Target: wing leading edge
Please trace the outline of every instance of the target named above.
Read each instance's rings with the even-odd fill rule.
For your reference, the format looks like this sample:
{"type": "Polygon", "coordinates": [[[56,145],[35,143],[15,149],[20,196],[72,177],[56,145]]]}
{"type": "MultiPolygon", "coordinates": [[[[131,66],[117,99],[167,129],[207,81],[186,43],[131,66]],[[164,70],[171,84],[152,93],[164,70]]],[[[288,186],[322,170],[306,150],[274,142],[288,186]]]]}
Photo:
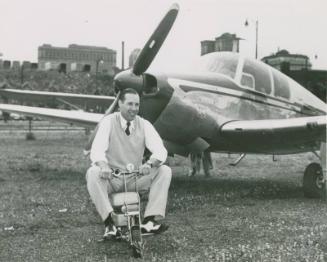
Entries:
{"type": "Polygon", "coordinates": [[[11,89],[0,89],[0,94],[3,98],[7,99],[11,99],[24,102],[28,101],[31,102],[50,103],[54,102],[65,103],[69,103],[78,107],[90,106],[91,107],[97,106],[101,106],[105,108],[108,108],[110,104],[114,101],[115,97],[111,96],[90,95],[69,93],[56,92],[38,91],[25,90],[11,89]]]}
{"type": "Polygon", "coordinates": [[[266,153],[291,153],[304,152],[314,150],[319,147],[320,143],[326,141],[326,135],[327,115],[322,116],[306,117],[286,119],[264,120],[237,120],[228,122],[221,126],[220,131],[220,137],[227,141],[231,147],[237,149],[236,151],[243,152],[266,153]]]}
{"type": "Polygon", "coordinates": [[[13,113],[16,113],[29,116],[36,116],[57,121],[76,124],[76,125],[89,127],[93,127],[101,120],[104,115],[96,113],[91,113],[80,111],[66,110],[54,109],[34,107],[15,105],[7,104],[0,104],[0,110],[13,113]]]}

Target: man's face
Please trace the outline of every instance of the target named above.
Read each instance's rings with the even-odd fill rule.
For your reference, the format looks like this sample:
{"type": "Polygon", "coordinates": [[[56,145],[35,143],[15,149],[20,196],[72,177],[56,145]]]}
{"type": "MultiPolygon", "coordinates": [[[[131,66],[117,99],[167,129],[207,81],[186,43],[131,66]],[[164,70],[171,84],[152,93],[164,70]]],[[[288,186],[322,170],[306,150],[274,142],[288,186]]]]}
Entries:
{"type": "Polygon", "coordinates": [[[140,100],[139,95],[129,93],[125,95],[125,97],[124,101],[119,100],[119,106],[121,114],[125,119],[125,120],[130,121],[134,120],[139,111],[140,100]]]}

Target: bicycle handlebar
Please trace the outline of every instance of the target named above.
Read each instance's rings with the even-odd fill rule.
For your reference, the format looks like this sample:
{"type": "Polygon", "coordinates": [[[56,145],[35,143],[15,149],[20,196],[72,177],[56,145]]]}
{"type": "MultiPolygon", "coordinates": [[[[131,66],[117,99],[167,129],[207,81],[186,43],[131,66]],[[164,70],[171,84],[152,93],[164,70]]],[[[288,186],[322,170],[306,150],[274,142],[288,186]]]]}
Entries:
{"type": "Polygon", "coordinates": [[[122,175],[131,175],[133,174],[137,176],[137,175],[141,175],[142,174],[138,171],[140,170],[135,170],[131,172],[129,171],[125,172],[121,172],[123,171],[119,169],[115,169],[114,171],[113,169],[112,175],[116,177],[120,177],[122,175]]]}

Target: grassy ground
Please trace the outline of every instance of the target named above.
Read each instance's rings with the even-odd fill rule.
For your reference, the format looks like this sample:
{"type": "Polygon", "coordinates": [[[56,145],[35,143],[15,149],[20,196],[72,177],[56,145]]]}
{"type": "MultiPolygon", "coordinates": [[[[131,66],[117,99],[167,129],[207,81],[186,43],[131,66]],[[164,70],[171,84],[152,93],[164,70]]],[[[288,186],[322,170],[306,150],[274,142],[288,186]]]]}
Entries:
{"type": "MultiPolygon", "coordinates": [[[[207,179],[201,174],[193,178],[187,176],[189,161],[178,157],[170,160],[174,175],[170,191],[167,216],[167,221],[170,225],[170,230],[159,236],[146,238],[146,244],[144,261],[325,261],[327,257],[327,207],[324,201],[304,198],[301,190],[302,174],[307,164],[317,159],[311,154],[277,157],[278,161],[273,163],[271,156],[248,156],[236,167],[231,167],[227,164],[238,156],[234,155],[230,158],[226,155],[218,154],[213,156],[215,168],[212,177],[207,179]]],[[[87,137],[82,131],[46,132],[36,132],[37,141],[26,141],[24,132],[0,131],[0,261],[134,261],[126,244],[115,242],[98,243],[103,231],[103,227],[88,196],[85,183],[85,172],[90,163],[82,156],[82,149],[87,137]]]]}

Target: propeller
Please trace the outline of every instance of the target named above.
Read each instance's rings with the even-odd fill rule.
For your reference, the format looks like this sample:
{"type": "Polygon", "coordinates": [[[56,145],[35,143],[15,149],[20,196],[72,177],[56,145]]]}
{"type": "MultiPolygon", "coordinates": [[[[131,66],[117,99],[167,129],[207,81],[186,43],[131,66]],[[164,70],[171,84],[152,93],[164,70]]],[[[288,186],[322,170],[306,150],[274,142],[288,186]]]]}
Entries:
{"type": "MultiPolygon", "coordinates": [[[[178,13],[179,8],[178,4],[173,4],[170,8],[167,13],[149,39],[141,51],[133,67],[132,71],[128,70],[121,72],[115,76],[114,83],[114,87],[117,94],[115,99],[111,105],[106,112],[105,115],[111,114],[115,109],[118,103],[120,91],[126,87],[132,87],[140,93],[143,88],[143,78],[139,76],[142,75],[148,68],[155,57],[166,38],[173,25],[178,13]]],[[[84,154],[87,155],[90,151],[90,149],[99,125],[97,126],[90,136],[88,141],[84,149],[84,154]]]]}
{"type": "Polygon", "coordinates": [[[116,92],[121,89],[127,87],[132,87],[140,93],[143,88],[143,80],[140,76],[146,71],[152,62],[166,38],[173,25],[178,13],[179,8],[178,4],[173,4],[170,8],[167,13],[161,21],[141,51],[132,69],[133,70],[127,70],[117,74],[114,80],[114,85],[116,92]]]}
{"type": "Polygon", "coordinates": [[[170,8],[167,13],[149,39],[141,51],[134,65],[132,70],[135,75],[140,75],[144,73],[148,68],[155,57],[166,38],[173,25],[178,13],[179,8],[178,4],[173,4],[170,8]]]}

